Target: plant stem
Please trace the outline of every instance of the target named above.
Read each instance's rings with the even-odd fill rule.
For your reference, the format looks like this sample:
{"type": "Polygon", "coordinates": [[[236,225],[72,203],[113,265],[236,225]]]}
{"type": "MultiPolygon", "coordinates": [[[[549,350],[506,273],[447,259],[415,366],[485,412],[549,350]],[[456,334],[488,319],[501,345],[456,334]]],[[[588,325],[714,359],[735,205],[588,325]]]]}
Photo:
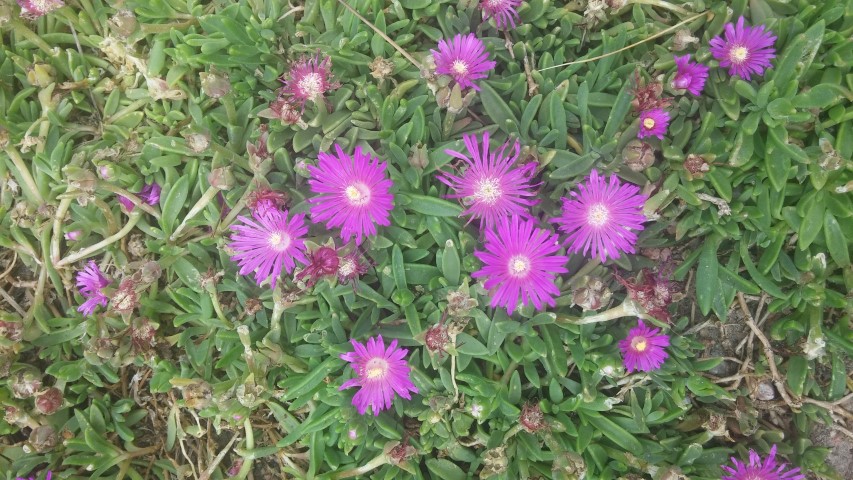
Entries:
{"type": "Polygon", "coordinates": [[[638,4],[643,4],[647,5],[660,7],[683,15],[687,15],[692,13],[678,6],[663,0],[631,0],[630,4],[631,3],[638,4]]]}
{"type": "Polygon", "coordinates": [[[119,231],[115,234],[108,237],[97,243],[70,255],[62,259],[56,263],[56,267],[60,268],[73,263],[77,261],[88,257],[96,253],[100,250],[119,240],[125,236],[133,229],[140,219],[141,214],[138,212],[132,212],[126,225],[119,231]]]}
{"type": "Polygon", "coordinates": [[[219,189],[210,185],[203,195],[191,209],[185,217],[182,222],[170,237],[169,240],[173,242],[177,239],[186,227],[189,221],[204,209],[215,197],[219,191],[219,189]]]}
{"type": "Polygon", "coordinates": [[[150,205],[141,200],[138,196],[122,188],[102,180],[97,180],[97,188],[101,188],[110,192],[124,197],[131,201],[135,206],[152,215],[158,220],[160,219],[160,213],[150,205]]]}
{"type": "Polygon", "coordinates": [[[353,477],[363,475],[372,470],[388,463],[388,457],[383,453],[361,466],[356,468],[334,473],[332,474],[331,478],[335,480],[353,477]]]}
{"type": "Polygon", "coordinates": [[[19,179],[24,187],[24,192],[29,197],[31,201],[35,202],[37,206],[44,204],[45,202],[34,179],[30,171],[17,150],[10,145],[4,149],[12,162],[19,175],[19,179]]]}
{"type": "Polygon", "coordinates": [[[626,298],[624,302],[618,306],[598,314],[584,317],[574,317],[563,315],[557,315],[556,322],[571,325],[582,325],[607,321],[628,316],[638,317],[649,320],[649,316],[641,312],[638,305],[630,298],[626,298]]]}
{"type": "MultiPolygon", "coordinates": [[[[244,427],[246,435],[245,446],[245,450],[251,450],[255,448],[254,441],[254,435],[252,425],[248,416],[244,421],[244,427]]],[[[247,457],[243,457],[244,461],[239,471],[235,477],[236,479],[241,480],[245,479],[251,471],[253,460],[253,456],[249,456],[247,457]]]]}
{"type": "Polygon", "coordinates": [[[73,199],[69,197],[61,200],[54,217],[53,229],[50,250],[50,259],[54,264],[58,262],[60,258],[60,251],[61,225],[70,207],[73,199]]]}

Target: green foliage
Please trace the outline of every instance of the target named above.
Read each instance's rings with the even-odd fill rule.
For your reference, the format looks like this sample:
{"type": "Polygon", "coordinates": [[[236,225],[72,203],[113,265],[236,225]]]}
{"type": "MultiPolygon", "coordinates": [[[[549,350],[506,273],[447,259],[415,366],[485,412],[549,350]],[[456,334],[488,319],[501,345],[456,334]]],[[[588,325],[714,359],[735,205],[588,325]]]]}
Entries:
{"type": "MultiPolygon", "coordinates": [[[[353,0],[346,2],[425,68],[423,72],[338,1],[80,0],[33,22],[21,20],[14,2],[0,0],[0,219],[0,404],[6,406],[0,467],[11,478],[49,467],[57,478],[322,478],[583,478],[718,478],[730,455],[746,456],[745,443],[765,452],[774,443],[789,460],[827,478],[838,478],[809,436],[815,422],[833,422],[830,412],[850,392],[848,367],[853,344],[850,322],[853,139],[852,12],[839,2],[753,0],[632,3],[591,16],[586,2],[525,1],[517,28],[506,34],[483,22],[475,1],[353,0]],[[603,265],[573,255],[555,309],[540,313],[526,306],[513,316],[488,307],[489,294],[469,276],[481,266],[472,253],[483,246],[476,224],[467,225],[435,172],[452,168],[446,149],[462,150],[462,132],[521,141],[524,160],[538,163],[542,217],[556,217],[560,200],[593,168],[617,174],[651,193],[637,254],[603,265]],[[349,153],[358,144],[387,161],[396,199],[391,223],[364,247],[372,267],[351,286],[326,278],[310,289],[288,277],[275,292],[238,273],[227,246],[229,230],[253,191],[265,185],[288,194],[291,212],[307,212],[306,166],[337,142],[349,153]],[[576,296],[596,276],[612,294],[600,309],[617,308],[629,296],[614,274],[634,280],[667,258],[685,289],[671,307],[669,359],[660,371],[626,375],[617,345],[637,318],[587,323],[576,296]],[[348,341],[380,334],[408,348],[413,381],[421,393],[376,417],[358,415],[340,386],[349,369],[338,355],[352,350],[348,341]],[[777,34],[775,67],[749,82],[731,76],[711,58],[706,43],[741,13],[777,34]],[[446,78],[427,78],[431,53],[440,38],[477,31],[497,66],[476,94],[453,92],[446,78]],[[329,56],[339,87],[305,110],[294,126],[270,117],[270,106],[292,61],[318,53],[329,56]],[[654,165],[636,172],[624,164],[638,129],[632,104],[635,78],[661,81],[673,120],[665,140],[652,142],[654,165]],[[138,304],[128,313],[111,306],[81,317],[74,276],[89,258],[97,261],[115,284],[132,279],[138,304]],[[676,32],[644,40],[695,15],[682,26],[700,39],[685,51],[713,68],[701,98],[671,90],[676,32]],[[37,413],[34,399],[13,394],[29,368],[65,394],[63,404],[51,414],[37,413]],[[745,324],[752,315],[767,344],[750,334],[743,349],[721,352],[700,330],[745,324]],[[130,216],[117,203],[153,181],[163,187],[158,205],[138,205],[130,216]],[[452,331],[444,352],[430,351],[424,336],[438,323],[452,331]],[[740,357],[744,367],[729,378],[718,374],[722,357],[740,357]],[[545,428],[528,429],[520,419],[538,407],[545,428]],[[773,392],[773,406],[757,394],[768,384],[773,392]],[[378,57],[390,61],[389,72],[379,72],[378,57]],[[80,230],[78,241],[63,235],[80,230]]],[[[308,240],[319,246],[335,235],[315,225],[308,240]]]]}

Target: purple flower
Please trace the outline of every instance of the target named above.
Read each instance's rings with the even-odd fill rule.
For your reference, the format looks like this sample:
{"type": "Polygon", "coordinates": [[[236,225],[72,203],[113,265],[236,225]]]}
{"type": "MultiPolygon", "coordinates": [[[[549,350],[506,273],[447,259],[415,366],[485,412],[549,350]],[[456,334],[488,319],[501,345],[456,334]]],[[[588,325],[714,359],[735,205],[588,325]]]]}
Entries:
{"type": "Polygon", "coordinates": [[[520,19],[516,9],[520,6],[522,0],[482,0],[479,6],[483,13],[484,21],[489,18],[494,18],[497,28],[502,29],[506,29],[510,24],[513,28],[517,28],[513,18],[520,19]]]}
{"type": "Polygon", "coordinates": [[[85,316],[90,316],[98,305],[105,307],[109,304],[109,299],[102,289],[110,284],[111,280],[105,277],[95,262],[90,260],[85,268],[81,271],[77,273],[76,282],[79,292],[87,300],[76,309],[85,316]]]}
{"type": "Polygon", "coordinates": [[[725,24],[724,40],[719,36],[714,37],[709,43],[712,55],[719,60],[721,67],[728,67],[730,75],[737,75],[749,82],[752,74],[763,75],[764,69],[771,67],[771,60],[775,58],[775,50],[773,46],[777,37],[765,29],[763,25],[755,27],[745,26],[745,18],[740,16],[736,25],[729,23],[725,24]]]}
{"type": "Polygon", "coordinates": [[[239,263],[241,276],[251,272],[255,272],[255,281],[259,286],[267,278],[270,282],[273,290],[283,268],[288,274],[295,268],[295,259],[305,264],[307,261],[304,255],[305,246],[302,237],[309,230],[304,224],[304,214],[296,214],[288,221],[288,212],[275,209],[267,209],[261,212],[254,212],[252,219],[242,216],[237,217],[242,224],[230,227],[235,231],[231,238],[232,242],[227,246],[237,252],[231,259],[239,263]]]}
{"type": "MultiPolygon", "coordinates": [[[[161,188],[155,181],[150,184],[144,184],[140,192],[136,193],[140,200],[150,205],[154,205],[159,203],[161,188]]],[[[116,197],[120,203],[124,206],[128,213],[134,210],[135,206],[133,202],[127,198],[120,195],[116,197]]]]}
{"type": "Polygon", "coordinates": [[[461,160],[465,168],[458,176],[450,173],[442,172],[436,177],[454,191],[448,198],[462,199],[467,208],[462,214],[480,219],[482,228],[491,228],[497,219],[513,215],[529,217],[528,208],[538,202],[532,179],[536,165],[532,162],[520,167],[514,167],[520,152],[518,141],[514,145],[514,151],[511,155],[505,152],[510,143],[506,143],[496,152],[490,150],[489,133],[484,131],[480,147],[476,135],[465,135],[464,140],[469,156],[452,150],[445,150],[445,153],[461,160]]]}
{"type": "Polygon", "coordinates": [[[686,90],[695,96],[699,96],[703,89],[708,76],[709,68],[702,64],[690,62],[690,54],[682,56],[675,56],[674,58],[677,68],[677,72],[673,79],[671,84],[673,88],[686,90]]]}
{"type": "Polygon", "coordinates": [[[80,239],[84,233],[80,230],[72,230],[74,231],[69,231],[64,234],[64,238],[69,241],[76,241],[80,239]]]}
{"type": "Polygon", "coordinates": [[[22,8],[21,16],[28,19],[35,19],[65,6],[64,2],[61,0],[17,0],[18,5],[22,8]]]}
{"type": "Polygon", "coordinates": [[[485,45],[475,34],[470,33],[465,36],[458,34],[449,42],[443,39],[438,42],[438,51],[431,49],[436,65],[436,72],[440,74],[449,75],[453,77],[462,89],[470,87],[479,92],[480,88],[472,81],[487,78],[487,72],[496,67],[496,62],[488,60],[488,54],[485,50],[485,45]]]}
{"type": "Polygon", "coordinates": [[[670,116],[668,112],[659,108],[648,110],[640,112],[640,126],[637,137],[641,139],[650,136],[654,136],[662,140],[668,126],[670,120],[670,116]]]}
{"type": "Polygon", "coordinates": [[[505,217],[498,220],[495,229],[487,229],[485,236],[485,251],[475,251],[474,255],[484,263],[483,268],[471,274],[473,278],[486,278],[485,288],[491,290],[491,307],[501,306],[506,308],[509,314],[513,313],[517,306],[520,298],[523,305],[533,303],[537,310],[541,310],[544,303],[555,307],[554,296],[558,296],[560,292],[554,282],[555,274],[569,272],[564,266],[569,258],[555,254],[560,248],[556,235],[543,229],[536,228],[534,221],[521,219],[517,216],[512,216],[510,220],[505,217]]]}
{"type": "Polygon", "coordinates": [[[320,195],[307,200],[312,204],[310,209],[312,221],[316,223],[325,222],[327,229],[341,227],[341,237],[346,243],[354,235],[356,245],[361,244],[364,236],[371,236],[377,233],[376,223],[383,226],[390,225],[389,215],[393,205],[393,196],[389,191],[393,183],[385,176],[387,164],[356,147],[352,156],[346,154],[340,146],[335,144],[336,155],[324,152],[319,153],[317,166],[309,165],[311,191],[320,195]]]}
{"type": "Polygon", "coordinates": [[[293,64],[286,80],[282,80],[284,84],[283,91],[291,97],[296,104],[303,108],[307,101],[316,102],[324,97],[325,92],[338,88],[339,84],[331,80],[331,58],[327,55],[321,60],[319,52],[315,57],[310,58],[303,56],[293,64]]]}
{"type": "Polygon", "coordinates": [[[669,336],[660,333],[660,329],[649,329],[640,319],[637,326],[629,331],[628,336],[619,342],[619,347],[622,353],[624,366],[628,372],[639,371],[647,372],[659,369],[663,364],[668,355],[664,348],[670,345],[669,336]]]}
{"type": "Polygon", "coordinates": [[[614,174],[608,180],[594,169],[586,182],[578,185],[579,192],[570,192],[571,198],[562,198],[563,203],[562,214],[556,221],[564,233],[568,234],[565,243],[569,252],[582,252],[586,256],[588,251],[593,258],[598,257],[603,262],[610,258],[620,258],[621,252],[634,253],[637,239],[636,231],[643,230],[642,223],[646,220],[642,210],[646,197],[640,194],[637,186],[621,183],[614,174]]]}
{"type": "Polygon", "coordinates": [[[732,457],[734,468],[727,466],[720,467],[729,475],[722,476],[722,480],[803,480],[807,477],[800,473],[800,468],[794,468],[785,472],[787,464],[777,464],[775,457],[777,448],[774,444],[767,457],[763,462],[758,454],[752,449],[749,450],[749,464],[745,464],[732,457]]]}
{"type": "Polygon", "coordinates": [[[397,349],[397,339],[393,340],[386,350],[382,336],[368,338],[366,346],[355,340],[350,340],[355,351],[341,354],[340,358],[350,363],[358,376],[343,383],[338,390],[342,390],[356,386],[361,387],[352,400],[352,404],[361,415],[365,414],[368,407],[372,407],[373,416],[378,416],[380,411],[390,409],[395,393],[407,400],[411,400],[411,393],[419,393],[417,389],[410,379],[410,368],[405,359],[408,349],[397,349]]]}

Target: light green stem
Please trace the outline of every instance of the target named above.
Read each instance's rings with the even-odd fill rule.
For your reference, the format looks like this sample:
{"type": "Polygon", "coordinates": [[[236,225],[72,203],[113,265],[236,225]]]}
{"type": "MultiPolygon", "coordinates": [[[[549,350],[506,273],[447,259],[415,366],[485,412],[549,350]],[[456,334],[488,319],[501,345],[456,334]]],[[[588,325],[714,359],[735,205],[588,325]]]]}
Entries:
{"type": "Polygon", "coordinates": [[[124,237],[133,229],[140,219],[140,212],[132,212],[126,225],[121,230],[97,243],[74,253],[62,259],[56,263],[56,268],[60,268],[95,254],[102,249],[119,240],[124,237]]]}
{"type": "Polygon", "coordinates": [[[333,473],[331,478],[335,480],[354,477],[363,475],[370,471],[388,463],[387,455],[383,453],[361,466],[356,468],[333,473]]]}
{"type": "Polygon", "coordinates": [[[5,148],[5,151],[11,160],[19,175],[19,179],[25,188],[25,192],[30,199],[32,201],[36,202],[37,207],[45,203],[45,202],[34,179],[30,171],[17,150],[10,145],[5,148]]]}
{"type": "Polygon", "coordinates": [[[219,191],[220,190],[210,185],[203,195],[190,210],[176,230],[170,237],[170,241],[174,242],[181,234],[187,226],[188,222],[194,218],[199,213],[213,200],[219,191]]]}

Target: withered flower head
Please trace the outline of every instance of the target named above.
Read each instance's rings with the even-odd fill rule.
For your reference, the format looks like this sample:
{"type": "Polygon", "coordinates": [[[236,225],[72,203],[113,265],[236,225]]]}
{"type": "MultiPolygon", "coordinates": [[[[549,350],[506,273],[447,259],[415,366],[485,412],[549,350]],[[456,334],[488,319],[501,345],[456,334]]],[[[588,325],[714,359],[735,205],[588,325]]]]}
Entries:
{"type": "Polygon", "coordinates": [[[519,421],[522,427],[529,433],[534,433],[543,429],[547,426],[545,422],[544,416],[538,403],[526,403],[523,407],[519,417],[519,421]]]}
{"type": "Polygon", "coordinates": [[[306,286],[310,288],[323,277],[334,275],[338,272],[339,266],[339,258],[335,249],[330,247],[323,246],[312,252],[308,252],[308,257],[309,263],[300,273],[296,275],[296,280],[304,280],[307,276],[306,286]]]}
{"type": "Polygon", "coordinates": [[[654,81],[647,83],[641,77],[638,72],[635,72],[635,77],[634,82],[635,86],[632,92],[635,98],[632,101],[633,108],[638,112],[642,112],[657,109],[661,109],[670,105],[672,99],[661,97],[663,90],[663,85],[659,82],[654,81]]]}

